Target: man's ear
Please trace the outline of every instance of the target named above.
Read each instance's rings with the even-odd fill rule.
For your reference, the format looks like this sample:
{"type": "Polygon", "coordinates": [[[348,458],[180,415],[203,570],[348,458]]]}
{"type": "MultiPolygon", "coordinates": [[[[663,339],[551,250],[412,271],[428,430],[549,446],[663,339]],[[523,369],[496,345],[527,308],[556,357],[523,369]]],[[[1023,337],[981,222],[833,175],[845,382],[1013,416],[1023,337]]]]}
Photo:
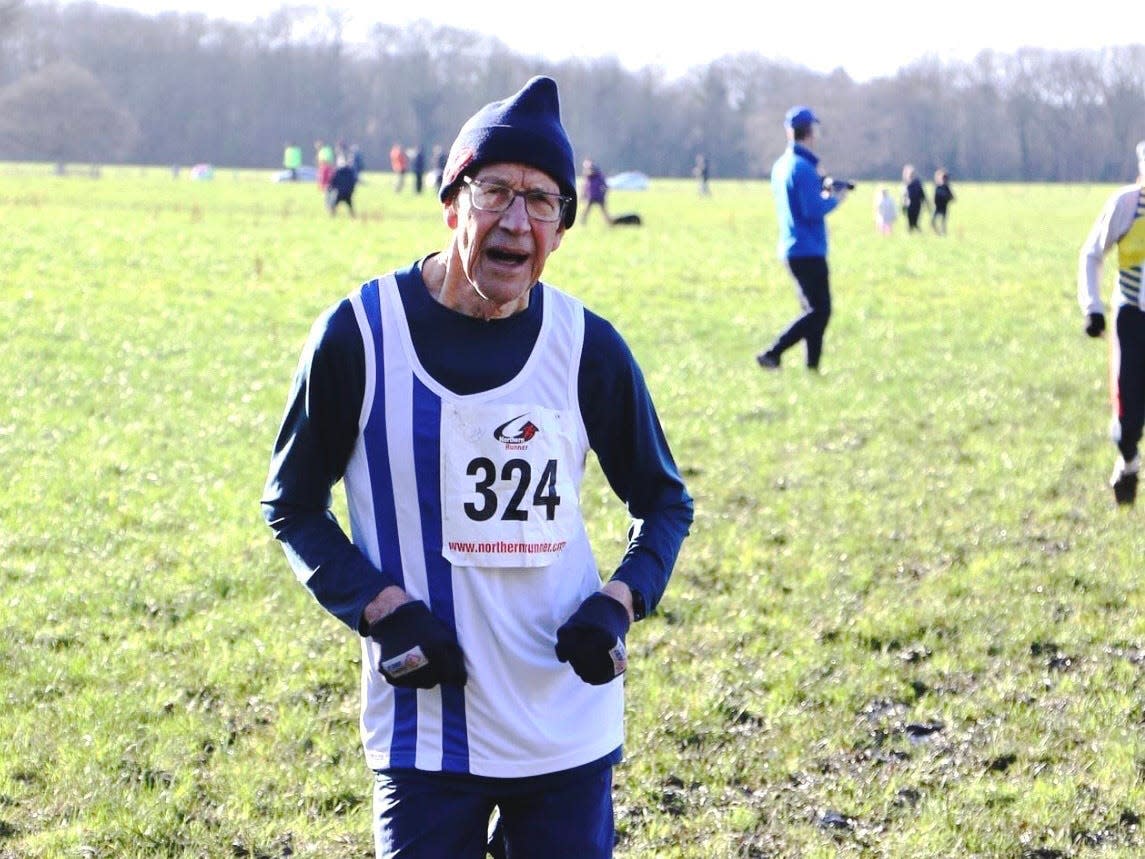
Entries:
{"type": "Polygon", "coordinates": [[[457,209],[457,196],[455,193],[447,202],[443,204],[443,219],[446,225],[451,231],[457,228],[459,221],[459,215],[457,209]]]}

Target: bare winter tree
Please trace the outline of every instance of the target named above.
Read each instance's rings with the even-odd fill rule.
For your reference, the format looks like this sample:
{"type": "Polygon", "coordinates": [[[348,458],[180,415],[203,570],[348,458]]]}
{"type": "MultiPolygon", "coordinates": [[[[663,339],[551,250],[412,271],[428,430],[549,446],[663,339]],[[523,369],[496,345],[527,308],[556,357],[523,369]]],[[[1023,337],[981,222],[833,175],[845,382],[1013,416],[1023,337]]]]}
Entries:
{"type": "Polygon", "coordinates": [[[0,0],[0,155],[52,158],[65,146],[83,149],[65,156],[109,161],[128,157],[150,164],[209,162],[223,165],[277,167],[284,143],[342,139],[360,145],[370,170],[386,164],[390,145],[447,145],[475,105],[503,96],[535,74],[551,74],[561,83],[562,112],[581,156],[591,156],[611,170],[640,170],[654,176],[688,176],[698,152],[705,152],[717,178],[763,178],[784,144],[782,116],[792,104],[810,104],[823,115],[821,155],[831,171],[855,179],[897,180],[904,163],[912,163],[925,176],[944,166],[960,181],[1117,181],[1133,170],[1132,144],[1145,137],[1145,45],[1126,45],[1093,53],[1024,49],[1010,56],[983,52],[971,63],[947,63],[931,56],[876,80],[854,81],[843,68],[825,74],[756,53],[723,56],[671,80],[654,67],[631,71],[617,57],[577,58],[556,62],[514,53],[494,38],[419,21],[404,28],[378,25],[364,41],[352,41],[341,13],[312,5],[289,5],[249,25],[172,11],[152,16],[93,3],[0,0]],[[77,143],[49,125],[82,120],[93,128],[77,143]],[[58,108],[67,90],[88,92],[71,116],[58,108]],[[54,99],[34,110],[31,91],[54,99]],[[113,117],[103,132],[95,116],[113,117]]]}
{"type": "Polygon", "coordinates": [[[23,5],[23,0],[0,0],[0,35],[14,27],[17,21],[23,5]]]}
{"type": "Polygon", "coordinates": [[[0,158],[16,160],[41,160],[58,162],[83,161],[97,162],[120,159],[128,153],[138,136],[138,126],[129,113],[113,101],[99,81],[87,70],[67,61],[47,66],[0,91],[0,158]]]}

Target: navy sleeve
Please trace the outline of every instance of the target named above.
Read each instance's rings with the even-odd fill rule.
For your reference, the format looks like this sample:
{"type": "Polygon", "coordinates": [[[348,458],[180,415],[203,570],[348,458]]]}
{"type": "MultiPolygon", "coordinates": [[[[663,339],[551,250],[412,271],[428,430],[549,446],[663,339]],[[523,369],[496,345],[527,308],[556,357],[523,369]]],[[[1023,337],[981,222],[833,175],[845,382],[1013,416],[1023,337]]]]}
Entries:
{"type": "Polygon", "coordinates": [[[633,520],[626,551],[613,577],[642,594],[649,613],[660,601],[693,518],[693,503],[676,466],[639,366],[626,343],[610,323],[585,310],[585,337],[580,369],[578,397],[591,446],[613,491],[625,504],[633,520]]]}
{"type": "Polygon", "coordinates": [[[346,625],[358,631],[363,609],[382,589],[393,583],[354,546],[331,512],[332,488],[341,479],[355,444],[365,385],[365,365],[362,339],[349,299],[326,311],[313,325],[296,370],[281,427],[275,444],[262,500],[263,516],[279,540],[297,577],[308,587],[319,603],[346,625]]]}

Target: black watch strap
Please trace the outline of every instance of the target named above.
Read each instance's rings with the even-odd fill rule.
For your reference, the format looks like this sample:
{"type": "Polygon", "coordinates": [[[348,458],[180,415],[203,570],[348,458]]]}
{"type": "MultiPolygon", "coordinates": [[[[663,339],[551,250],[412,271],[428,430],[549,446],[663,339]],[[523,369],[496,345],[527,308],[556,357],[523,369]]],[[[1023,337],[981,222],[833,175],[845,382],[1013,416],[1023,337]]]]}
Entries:
{"type": "Polygon", "coordinates": [[[634,621],[639,621],[645,618],[647,613],[646,604],[643,594],[640,591],[630,587],[629,589],[631,595],[634,621]]]}

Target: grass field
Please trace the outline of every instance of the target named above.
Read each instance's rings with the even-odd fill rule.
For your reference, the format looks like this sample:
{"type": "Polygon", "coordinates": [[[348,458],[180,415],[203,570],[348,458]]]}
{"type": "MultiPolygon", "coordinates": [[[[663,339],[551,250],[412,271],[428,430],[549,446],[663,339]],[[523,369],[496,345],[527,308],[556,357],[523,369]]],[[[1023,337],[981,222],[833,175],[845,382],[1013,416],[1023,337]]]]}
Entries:
{"type": "MultiPolygon", "coordinates": [[[[696,501],[697,519],[659,613],[631,632],[626,760],[617,773],[618,857],[1139,857],[1145,849],[1145,648],[1143,511],[1116,509],[1105,481],[1116,452],[1108,440],[1107,346],[1085,338],[1074,294],[1077,250],[1110,187],[956,184],[948,237],[875,235],[869,183],[830,218],[834,309],[821,376],[808,375],[791,352],[781,373],[761,373],[752,358],[797,311],[792,290],[774,255],[774,213],[763,183],[717,181],[703,200],[690,182],[656,181],[651,191],[612,194],[612,211],[639,210],[644,228],[608,230],[597,217],[572,229],[545,276],[614,321],[643,365],[674,451],[696,501]]],[[[367,279],[442,246],[447,234],[432,196],[395,195],[385,176],[370,177],[357,196],[362,218],[327,218],[314,187],[273,185],[264,173],[223,172],[200,184],[162,170],[105,169],[101,178],[51,176],[48,166],[0,165],[0,355],[8,388],[0,412],[0,857],[370,857],[369,787],[357,733],[358,643],[296,583],[257,506],[297,353],[317,312],[367,279]]],[[[625,513],[593,470],[582,498],[602,567],[615,563],[624,545],[625,513]]]]}

